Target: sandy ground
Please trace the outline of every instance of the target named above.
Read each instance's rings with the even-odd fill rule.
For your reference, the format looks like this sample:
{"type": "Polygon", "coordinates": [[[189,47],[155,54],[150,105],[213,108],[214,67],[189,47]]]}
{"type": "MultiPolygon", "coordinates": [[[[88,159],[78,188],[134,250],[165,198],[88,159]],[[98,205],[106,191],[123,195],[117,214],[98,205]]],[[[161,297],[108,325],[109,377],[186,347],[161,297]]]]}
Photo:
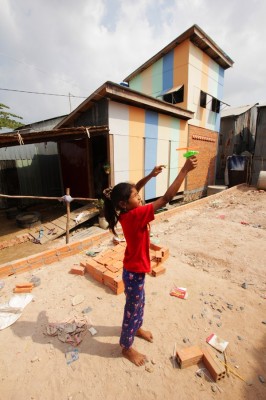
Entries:
{"type": "MultiPolygon", "coordinates": [[[[194,207],[183,211],[158,223],[152,225],[153,241],[170,249],[170,256],[165,263],[166,273],[156,278],[146,275],[146,302],[144,327],[152,330],[155,343],[148,343],[139,338],[134,339],[136,348],[148,356],[149,362],[144,367],[137,367],[122,357],[118,343],[124,303],[124,294],[116,296],[107,288],[96,282],[89,276],[77,276],[68,273],[71,267],[88,257],[83,253],[35,271],[34,275],[41,279],[41,285],[35,288],[33,301],[25,307],[21,316],[14,324],[0,332],[0,400],[29,400],[134,399],[196,400],[207,399],[238,399],[261,400],[266,398],[266,384],[259,381],[266,378],[265,346],[266,342],[265,282],[266,250],[266,192],[260,192],[253,188],[242,187],[226,191],[218,198],[211,195],[207,204],[195,203],[194,207]],[[205,366],[201,364],[180,370],[172,360],[174,347],[204,346],[206,339],[212,332],[229,342],[226,355],[233,372],[215,384],[206,376],[198,377],[195,371],[205,366]],[[60,341],[57,336],[44,335],[49,322],[61,322],[72,317],[83,318],[82,311],[88,307],[92,309],[87,315],[91,325],[98,331],[93,337],[88,331],[78,347],[79,358],[67,365],[66,353],[70,345],[60,341]],[[170,296],[169,292],[174,285],[188,288],[188,300],[183,300],[170,296]],[[84,295],[83,302],[73,307],[72,300],[77,295],[84,295]]],[[[15,284],[32,278],[29,272],[3,279],[5,286],[0,292],[0,304],[5,303],[12,297],[15,284]]],[[[101,244],[103,249],[113,245],[109,239],[101,244]]]]}

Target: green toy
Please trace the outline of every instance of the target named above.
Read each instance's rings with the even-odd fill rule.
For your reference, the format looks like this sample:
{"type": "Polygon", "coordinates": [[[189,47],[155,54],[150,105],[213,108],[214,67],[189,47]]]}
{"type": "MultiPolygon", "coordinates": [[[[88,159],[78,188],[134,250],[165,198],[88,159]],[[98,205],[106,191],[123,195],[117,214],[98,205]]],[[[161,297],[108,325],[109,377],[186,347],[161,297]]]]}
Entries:
{"type": "Polygon", "coordinates": [[[182,155],[186,158],[188,158],[195,155],[199,154],[199,151],[193,150],[188,150],[187,152],[182,155]]]}

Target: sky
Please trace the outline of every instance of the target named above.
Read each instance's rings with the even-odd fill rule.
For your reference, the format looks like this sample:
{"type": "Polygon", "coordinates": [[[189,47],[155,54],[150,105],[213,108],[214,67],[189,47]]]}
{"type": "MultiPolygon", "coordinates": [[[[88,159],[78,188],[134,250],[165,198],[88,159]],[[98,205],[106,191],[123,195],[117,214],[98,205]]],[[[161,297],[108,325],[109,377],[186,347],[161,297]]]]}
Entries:
{"type": "Polygon", "coordinates": [[[194,24],[199,25],[234,62],[233,67],[225,70],[225,77],[223,101],[233,107],[258,103],[266,104],[266,21],[266,0],[260,0],[74,0],[0,0],[1,10],[0,39],[0,102],[10,107],[9,111],[23,117],[22,122],[26,124],[48,119],[67,114],[75,109],[81,102],[106,81],[119,83],[142,64],[194,24]],[[24,92],[56,94],[57,96],[29,93],[24,92]]]}

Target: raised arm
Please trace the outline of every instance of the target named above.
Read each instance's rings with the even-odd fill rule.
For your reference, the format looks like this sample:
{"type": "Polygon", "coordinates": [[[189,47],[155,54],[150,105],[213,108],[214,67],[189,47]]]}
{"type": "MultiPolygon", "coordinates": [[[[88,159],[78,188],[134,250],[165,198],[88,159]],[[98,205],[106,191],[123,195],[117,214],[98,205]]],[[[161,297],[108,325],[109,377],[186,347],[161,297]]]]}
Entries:
{"type": "Polygon", "coordinates": [[[136,184],[136,190],[139,191],[140,191],[151,178],[155,177],[160,173],[162,172],[163,168],[165,168],[165,166],[163,165],[158,165],[160,166],[155,166],[151,172],[147,176],[143,178],[139,181],[136,184]]]}
{"type": "Polygon", "coordinates": [[[171,201],[178,191],[186,176],[190,171],[197,167],[197,157],[193,156],[187,159],[184,165],[178,175],[173,182],[169,187],[163,196],[159,198],[153,202],[154,211],[155,211],[165,206],[165,205],[171,201]]]}

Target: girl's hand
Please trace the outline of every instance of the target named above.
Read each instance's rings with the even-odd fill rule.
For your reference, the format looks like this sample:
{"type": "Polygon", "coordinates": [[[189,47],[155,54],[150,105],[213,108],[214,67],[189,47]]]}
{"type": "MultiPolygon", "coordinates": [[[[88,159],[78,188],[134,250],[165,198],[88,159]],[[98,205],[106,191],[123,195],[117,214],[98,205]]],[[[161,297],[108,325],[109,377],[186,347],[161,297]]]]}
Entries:
{"type": "Polygon", "coordinates": [[[196,168],[197,166],[198,161],[196,156],[192,156],[188,158],[187,158],[185,163],[182,169],[186,171],[187,173],[192,170],[196,168]]]}
{"type": "Polygon", "coordinates": [[[151,172],[151,176],[154,177],[155,177],[162,172],[163,168],[166,168],[166,165],[158,165],[160,166],[155,166],[151,172]]]}

